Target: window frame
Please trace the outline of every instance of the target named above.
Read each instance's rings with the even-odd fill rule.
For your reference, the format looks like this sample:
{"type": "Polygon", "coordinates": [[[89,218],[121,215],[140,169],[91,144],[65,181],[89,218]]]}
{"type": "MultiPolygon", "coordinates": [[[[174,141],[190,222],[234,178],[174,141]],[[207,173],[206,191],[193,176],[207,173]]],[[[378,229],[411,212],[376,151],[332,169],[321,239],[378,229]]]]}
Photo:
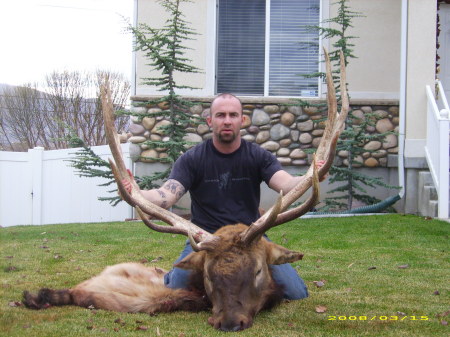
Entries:
{"type": "MultiPolygon", "coordinates": [[[[318,96],[269,96],[269,89],[270,59],[270,26],[271,4],[271,0],[266,0],[265,33],[265,50],[264,73],[264,92],[262,96],[254,95],[248,97],[262,97],[285,98],[294,98],[317,99],[323,97],[324,83],[320,78],[317,79],[318,85],[318,96]]],[[[218,94],[217,85],[218,63],[218,29],[219,1],[227,1],[225,0],[209,0],[214,2],[214,28],[212,31],[214,47],[213,57],[214,67],[213,85],[214,95],[218,94]]],[[[319,0],[319,24],[322,25],[323,19],[328,13],[329,0],[319,0]]],[[[319,63],[318,71],[323,71],[324,67],[321,61],[323,60],[323,53],[322,51],[324,43],[322,37],[319,35],[319,51],[317,59],[319,63]]]]}

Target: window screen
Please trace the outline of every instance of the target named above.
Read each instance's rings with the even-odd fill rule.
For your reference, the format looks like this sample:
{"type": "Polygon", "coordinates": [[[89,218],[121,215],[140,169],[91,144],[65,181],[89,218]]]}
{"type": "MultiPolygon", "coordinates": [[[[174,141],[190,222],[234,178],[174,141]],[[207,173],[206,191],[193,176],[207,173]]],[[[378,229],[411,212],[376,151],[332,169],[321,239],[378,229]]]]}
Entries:
{"type": "Polygon", "coordinates": [[[269,74],[269,96],[318,96],[318,79],[306,79],[300,75],[310,74],[318,71],[318,51],[317,47],[312,47],[311,43],[318,43],[318,33],[308,31],[306,25],[313,26],[317,25],[319,21],[319,0],[271,0],[270,22],[270,51],[269,74]]]}
{"type": "Polygon", "coordinates": [[[221,0],[219,3],[218,17],[217,80],[217,93],[230,92],[240,95],[264,95],[265,33],[265,0],[221,0]]]}
{"type": "Polygon", "coordinates": [[[306,25],[318,25],[320,0],[219,0],[218,6],[217,69],[217,93],[229,92],[240,95],[261,95],[267,94],[271,96],[317,96],[318,88],[318,79],[306,79],[300,75],[309,74],[318,70],[318,34],[307,30],[306,25]],[[269,47],[269,57],[268,68],[265,68],[265,46],[269,47]],[[266,22],[266,9],[270,8],[270,22],[266,22]],[[268,76],[268,88],[264,88],[264,78],[268,76]],[[270,40],[266,42],[266,29],[269,29],[270,40]]]}

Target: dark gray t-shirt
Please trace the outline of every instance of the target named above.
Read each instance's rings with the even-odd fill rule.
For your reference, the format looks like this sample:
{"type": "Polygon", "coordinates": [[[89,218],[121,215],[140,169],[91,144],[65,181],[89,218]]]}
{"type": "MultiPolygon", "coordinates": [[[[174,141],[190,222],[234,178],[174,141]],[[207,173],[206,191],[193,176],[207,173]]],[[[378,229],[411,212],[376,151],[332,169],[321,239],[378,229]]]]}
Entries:
{"type": "Polygon", "coordinates": [[[274,173],[282,169],[281,165],[273,155],[259,146],[242,140],[240,148],[231,154],[224,154],[217,151],[213,145],[212,140],[208,140],[190,149],[176,161],[169,178],[174,179],[181,183],[191,196],[191,210],[192,216],[191,221],[200,227],[212,233],[224,225],[237,223],[252,224],[259,216],[258,208],[260,201],[260,185],[263,180],[268,184],[274,173]]]}

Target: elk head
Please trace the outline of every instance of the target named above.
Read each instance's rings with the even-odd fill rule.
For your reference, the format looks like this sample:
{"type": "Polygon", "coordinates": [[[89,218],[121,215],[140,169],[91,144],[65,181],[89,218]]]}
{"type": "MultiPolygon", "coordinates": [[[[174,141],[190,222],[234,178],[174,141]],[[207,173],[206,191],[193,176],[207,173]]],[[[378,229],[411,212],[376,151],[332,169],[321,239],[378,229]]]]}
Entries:
{"type": "Polygon", "coordinates": [[[319,192],[319,179],[325,175],[333,162],[337,140],[343,127],[349,107],[346,89],[345,64],[341,53],[341,86],[342,106],[341,113],[337,112],[337,102],[328,55],[325,50],[327,74],[327,84],[328,118],[322,139],[315,156],[318,160],[324,160],[325,164],[318,170],[315,165],[315,159],[301,182],[283,197],[281,192],[276,202],[262,217],[249,226],[241,224],[223,227],[214,234],[209,233],[190,222],[150,202],[143,197],[134,179],[128,175],[122,157],[113,118],[113,107],[110,97],[108,85],[103,86],[102,95],[102,103],[107,137],[115,162],[110,162],[122,198],[136,209],[145,224],[150,228],[159,232],[182,234],[189,237],[195,251],[178,263],[176,267],[195,270],[202,279],[206,293],[212,304],[212,316],[208,322],[217,329],[228,331],[242,330],[250,327],[257,312],[272,305],[281,300],[282,292],[275,284],[271,276],[270,266],[300,260],[303,255],[289,250],[266,240],[263,235],[269,229],[298,217],[305,213],[317,203],[319,192]],[[312,186],[311,196],[302,204],[292,209],[287,208],[307,191],[312,186]],[[129,194],[123,185],[122,180],[129,180],[133,188],[129,194]],[[150,221],[149,216],[164,221],[167,225],[160,225],[150,221]]]}

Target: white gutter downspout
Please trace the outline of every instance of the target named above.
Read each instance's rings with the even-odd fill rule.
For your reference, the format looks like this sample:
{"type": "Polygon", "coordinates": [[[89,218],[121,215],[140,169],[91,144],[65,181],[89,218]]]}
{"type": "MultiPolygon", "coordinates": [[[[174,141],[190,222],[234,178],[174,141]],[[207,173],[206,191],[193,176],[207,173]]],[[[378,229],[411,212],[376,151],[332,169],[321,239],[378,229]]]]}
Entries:
{"type": "Polygon", "coordinates": [[[399,193],[400,198],[403,198],[405,194],[405,177],[404,156],[405,140],[406,118],[406,100],[407,92],[406,94],[407,84],[407,50],[408,42],[407,44],[408,34],[408,0],[402,0],[401,17],[401,45],[400,68],[400,89],[399,112],[399,125],[398,146],[399,144],[398,153],[398,182],[401,189],[399,193]]]}
{"type": "MultiPolygon", "coordinates": [[[[131,95],[134,96],[136,95],[137,77],[137,68],[136,63],[137,53],[134,49],[135,41],[134,34],[132,38],[133,39],[133,43],[132,62],[131,91],[131,95]]],[[[138,26],[138,0],[134,0],[133,17],[133,21],[132,25],[137,28],[138,26]]]]}

